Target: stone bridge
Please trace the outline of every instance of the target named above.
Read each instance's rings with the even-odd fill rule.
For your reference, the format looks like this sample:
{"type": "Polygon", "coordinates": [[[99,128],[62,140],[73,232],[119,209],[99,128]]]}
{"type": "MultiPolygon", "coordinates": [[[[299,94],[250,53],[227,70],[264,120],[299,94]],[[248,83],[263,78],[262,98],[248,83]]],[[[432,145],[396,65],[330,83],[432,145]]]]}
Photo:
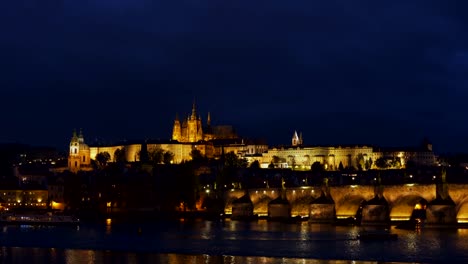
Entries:
{"type": "MultiPolygon", "coordinates": [[[[406,184],[404,185],[387,185],[382,187],[383,189],[382,195],[388,203],[389,213],[391,220],[409,220],[417,204],[424,203],[429,203],[436,198],[437,190],[437,184],[406,184]]],[[[329,193],[335,204],[336,218],[343,218],[354,217],[363,201],[368,201],[375,197],[376,191],[374,186],[360,185],[349,185],[345,186],[335,186],[329,188],[329,193]]],[[[322,187],[297,187],[284,190],[286,197],[291,207],[291,216],[298,216],[309,217],[309,204],[319,197],[322,192],[322,187]]],[[[459,223],[468,223],[468,184],[447,184],[448,194],[455,204],[456,218],[459,223]]],[[[261,189],[251,189],[247,191],[254,206],[254,214],[261,216],[268,216],[268,203],[281,195],[282,189],[265,188],[261,189]]],[[[232,214],[232,202],[245,194],[244,190],[230,190],[226,195],[225,214],[232,214]]]]}

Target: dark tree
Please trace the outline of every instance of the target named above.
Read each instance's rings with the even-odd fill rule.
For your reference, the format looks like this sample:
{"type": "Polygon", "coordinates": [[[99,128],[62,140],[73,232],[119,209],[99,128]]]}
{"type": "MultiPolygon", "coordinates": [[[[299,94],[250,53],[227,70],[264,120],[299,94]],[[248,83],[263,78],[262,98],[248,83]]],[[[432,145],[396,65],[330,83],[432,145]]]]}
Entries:
{"type": "Polygon", "coordinates": [[[339,171],[343,171],[344,169],[344,167],[341,161],[340,162],[338,168],[339,171]]]}
{"type": "Polygon", "coordinates": [[[271,163],[272,162],[274,164],[280,163],[281,162],[281,158],[277,156],[273,156],[272,159],[271,163]]]}
{"type": "Polygon", "coordinates": [[[250,165],[250,168],[253,169],[258,169],[260,168],[260,164],[258,160],[253,161],[250,165]]]}
{"type": "Polygon", "coordinates": [[[366,160],[365,165],[365,169],[367,170],[371,169],[373,162],[372,158],[368,158],[370,159],[366,160]]]}
{"type": "Polygon", "coordinates": [[[204,155],[202,155],[201,151],[197,149],[193,149],[190,154],[191,157],[193,162],[196,163],[200,163],[205,161],[206,159],[204,155]]]}
{"type": "Polygon", "coordinates": [[[148,152],[148,155],[150,163],[154,165],[160,164],[163,162],[164,156],[164,151],[161,149],[159,147],[148,152]]]}
{"type": "Polygon", "coordinates": [[[117,149],[114,153],[114,162],[119,163],[125,163],[127,162],[126,158],[126,154],[125,149],[117,149]]]}
{"type": "Polygon", "coordinates": [[[375,164],[378,168],[383,169],[388,168],[387,160],[385,158],[381,157],[382,158],[378,158],[375,163],[375,164]]]}
{"type": "Polygon", "coordinates": [[[164,152],[163,156],[163,160],[164,164],[171,164],[172,160],[173,162],[174,154],[172,152],[168,151],[167,151],[165,152],[164,152]]]}
{"type": "Polygon", "coordinates": [[[416,163],[412,160],[408,160],[406,163],[405,167],[407,168],[405,169],[414,169],[416,167],[416,163]]]}
{"type": "Polygon", "coordinates": [[[109,153],[107,152],[101,152],[97,154],[95,158],[98,164],[98,166],[102,168],[106,166],[109,161],[111,157],[109,153]]]}
{"type": "Polygon", "coordinates": [[[318,174],[324,171],[324,165],[317,161],[313,163],[311,167],[312,173],[317,174],[318,174]]]}
{"type": "Polygon", "coordinates": [[[226,154],[225,153],[224,160],[224,165],[227,167],[233,168],[237,168],[238,167],[239,159],[237,155],[232,151],[226,154]]]}
{"type": "Polygon", "coordinates": [[[247,166],[247,160],[240,158],[232,151],[224,155],[224,165],[229,168],[246,168],[247,166]]]}

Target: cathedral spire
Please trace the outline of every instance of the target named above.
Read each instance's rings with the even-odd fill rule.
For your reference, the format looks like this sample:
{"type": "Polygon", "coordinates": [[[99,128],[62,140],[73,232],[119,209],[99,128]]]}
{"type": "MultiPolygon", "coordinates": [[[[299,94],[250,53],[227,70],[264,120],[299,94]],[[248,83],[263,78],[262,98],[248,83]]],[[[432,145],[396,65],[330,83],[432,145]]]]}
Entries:
{"type": "Polygon", "coordinates": [[[192,111],[192,119],[196,119],[197,117],[196,108],[195,99],[193,100],[192,111]]]}
{"type": "Polygon", "coordinates": [[[208,112],[207,117],[207,125],[210,126],[211,124],[211,117],[210,112],[208,112]]]}
{"type": "Polygon", "coordinates": [[[294,130],[294,133],[292,139],[292,146],[296,146],[299,145],[299,137],[296,130],[295,132],[294,130]]]}

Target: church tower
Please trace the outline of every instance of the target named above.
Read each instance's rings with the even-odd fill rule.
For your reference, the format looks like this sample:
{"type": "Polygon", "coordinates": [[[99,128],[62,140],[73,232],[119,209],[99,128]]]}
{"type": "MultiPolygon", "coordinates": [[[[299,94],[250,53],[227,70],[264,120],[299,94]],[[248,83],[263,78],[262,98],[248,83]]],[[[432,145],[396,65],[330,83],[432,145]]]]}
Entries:
{"type": "MultiPolygon", "coordinates": [[[[173,140],[176,140],[182,143],[192,143],[204,140],[205,134],[203,130],[202,118],[198,115],[195,102],[193,102],[192,108],[192,112],[180,121],[178,117],[175,119],[173,128],[172,137],[173,140]]],[[[210,116],[208,116],[208,123],[212,122],[210,116]]]]}
{"type": "Polygon", "coordinates": [[[90,163],[91,165],[90,155],[90,151],[89,147],[85,144],[84,139],[81,129],[79,135],[74,130],[70,143],[68,161],[68,168],[71,172],[75,173],[81,170],[91,170],[90,163]]]}
{"type": "Polygon", "coordinates": [[[299,136],[297,132],[298,131],[295,131],[292,137],[292,146],[299,146],[303,144],[302,139],[302,134],[301,132],[299,136]]]}
{"type": "Polygon", "coordinates": [[[181,128],[181,124],[179,120],[177,113],[174,122],[172,137],[172,140],[182,141],[181,128]]]}
{"type": "Polygon", "coordinates": [[[194,101],[192,108],[192,113],[188,120],[187,125],[187,130],[188,142],[196,142],[202,140],[203,140],[203,135],[201,117],[198,117],[197,114],[195,102],[194,101]]]}

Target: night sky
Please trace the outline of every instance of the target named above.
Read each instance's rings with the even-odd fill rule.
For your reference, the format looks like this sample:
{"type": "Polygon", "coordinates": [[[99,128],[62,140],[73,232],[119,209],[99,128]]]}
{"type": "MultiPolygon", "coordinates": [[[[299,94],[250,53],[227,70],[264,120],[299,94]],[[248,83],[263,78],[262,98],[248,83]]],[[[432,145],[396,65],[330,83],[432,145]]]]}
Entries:
{"type": "Polygon", "coordinates": [[[432,141],[436,152],[455,152],[468,150],[468,126],[466,102],[468,95],[468,0],[394,0],[390,1],[310,0],[236,0],[232,1],[210,0],[163,1],[151,0],[16,0],[0,2],[0,113],[1,119],[0,142],[17,142],[66,148],[74,128],[83,128],[88,143],[98,139],[109,141],[124,139],[170,138],[175,115],[184,116],[189,113],[194,98],[205,121],[207,112],[211,111],[213,124],[233,124],[241,136],[266,138],[270,145],[289,144],[294,130],[302,131],[305,144],[330,144],[361,143],[389,146],[417,145],[426,136],[432,141]]]}

